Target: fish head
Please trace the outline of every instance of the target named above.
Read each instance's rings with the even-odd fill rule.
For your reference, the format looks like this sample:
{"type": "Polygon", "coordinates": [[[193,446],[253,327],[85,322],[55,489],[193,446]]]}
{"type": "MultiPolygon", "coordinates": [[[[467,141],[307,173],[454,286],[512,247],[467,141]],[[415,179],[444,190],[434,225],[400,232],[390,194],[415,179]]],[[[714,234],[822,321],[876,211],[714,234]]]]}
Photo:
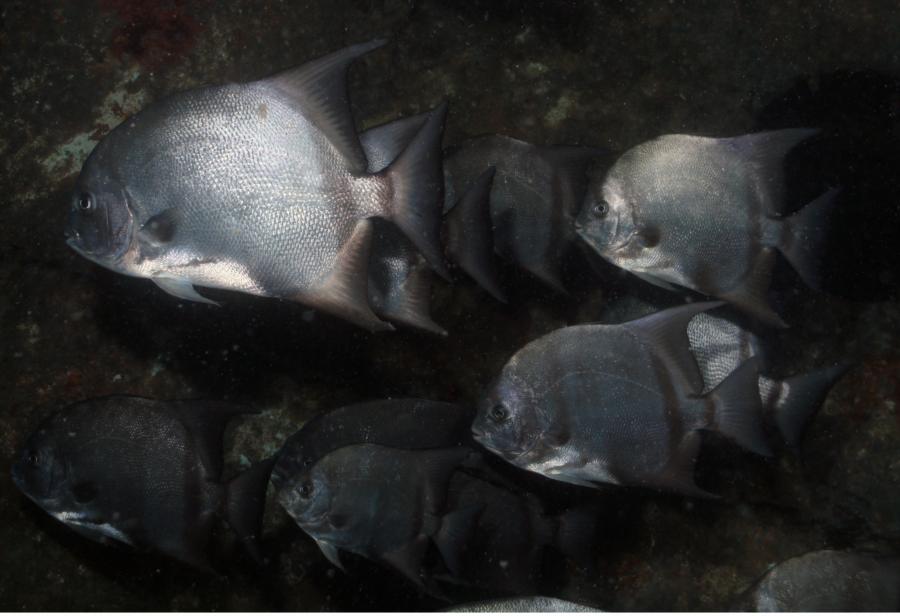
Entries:
{"type": "Polygon", "coordinates": [[[629,196],[626,183],[621,179],[618,162],[610,171],[602,183],[592,179],[584,201],[575,222],[575,227],[577,234],[601,255],[611,254],[630,242],[636,231],[634,199],[629,196]]]}
{"type": "Polygon", "coordinates": [[[331,490],[320,474],[314,468],[300,473],[290,482],[282,488],[278,495],[279,501],[285,509],[304,530],[315,537],[322,537],[327,535],[332,524],[330,518],[332,498],[331,490]]]}
{"type": "Polygon", "coordinates": [[[68,245],[81,255],[106,267],[112,267],[121,260],[131,245],[135,218],[125,185],[118,180],[105,162],[106,158],[102,141],[86,162],[70,200],[69,213],[65,233],[68,245]]]}
{"type": "Polygon", "coordinates": [[[528,383],[519,378],[508,365],[480,402],[472,430],[475,440],[489,450],[514,463],[518,463],[529,458],[529,454],[535,452],[547,427],[532,389],[528,383]]]}
{"type": "Polygon", "coordinates": [[[80,475],[77,464],[73,464],[74,449],[59,436],[66,428],[58,415],[43,424],[28,440],[20,452],[12,470],[12,477],[15,484],[26,496],[51,515],[68,524],[71,520],[96,519],[99,493],[98,484],[80,475]]]}
{"type": "Polygon", "coordinates": [[[43,426],[28,438],[28,440],[18,455],[12,469],[12,478],[15,484],[25,495],[44,509],[49,510],[56,508],[58,504],[63,505],[67,499],[69,478],[68,466],[55,443],[54,435],[48,427],[43,426]]]}
{"type": "Polygon", "coordinates": [[[123,509],[119,493],[123,486],[107,486],[103,480],[103,473],[109,473],[111,464],[103,455],[102,449],[84,444],[94,442],[93,436],[84,437],[77,417],[70,417],[64,412],[53,416],[44,422],[30,437],[18,455],[11,473],[15,485],[31,500],[47,513],[77,532],[96,541],[112,538],[125,543],[130,541],[115,528],[118,517],[107,512],[123,509]]]}

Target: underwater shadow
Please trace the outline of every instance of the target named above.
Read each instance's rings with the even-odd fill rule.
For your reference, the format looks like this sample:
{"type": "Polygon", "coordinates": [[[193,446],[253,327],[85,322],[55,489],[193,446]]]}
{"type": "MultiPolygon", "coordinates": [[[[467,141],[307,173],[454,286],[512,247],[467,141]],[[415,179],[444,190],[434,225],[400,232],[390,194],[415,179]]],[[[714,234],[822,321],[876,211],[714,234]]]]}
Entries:
{"type": "Polygon", "coordinates": [[[828,248],[823,265],[826,273],[823,291],[858,301],[878,301],[896,297],[900,284],[900,260],[897,255],[900,238],[900,207],[897,196],[900,190],[900,77],[864,69],[860,71],[839,71],[812,77],[801,77],[790,89],[774,98],[758,113],[754,129],[759,131],[802,126],[820,128],[822,133],[793,151],[787,160],[788,202],[795,210],[831,187],[840,187],[839,202],[832,219],[828,248]]]}
{"type": "Polygon", "coordinates": [[[221,303],[219,307],[178,300],[167,295],[147,280],[124,277],[104,270],[96,270],[94,315],[100,330],[143,360],[164,365],[166,370],[183,377],[197,389],[197,394],[259,402],[262,393],[285,377],[306,383],[317,382],[344,387],[359,387],[365,380],[367,349],[375,335],[331,317],[294,303],[205,289],[203,293],[221,303]]]}

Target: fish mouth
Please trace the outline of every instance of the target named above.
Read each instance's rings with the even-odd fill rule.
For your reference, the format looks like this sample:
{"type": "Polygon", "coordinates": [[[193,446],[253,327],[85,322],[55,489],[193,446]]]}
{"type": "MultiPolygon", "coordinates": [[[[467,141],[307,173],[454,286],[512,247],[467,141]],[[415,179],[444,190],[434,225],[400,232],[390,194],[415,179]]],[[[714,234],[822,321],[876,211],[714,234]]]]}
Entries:
{"type": "Polygon", "coordinates": [[[302,526],[316,527],[321,525],[321,523],[327,520],[328,516],[328,512],[327,511],[313,518],[303,518],[302,520],[298,520],[298,523],[302,526]]]}

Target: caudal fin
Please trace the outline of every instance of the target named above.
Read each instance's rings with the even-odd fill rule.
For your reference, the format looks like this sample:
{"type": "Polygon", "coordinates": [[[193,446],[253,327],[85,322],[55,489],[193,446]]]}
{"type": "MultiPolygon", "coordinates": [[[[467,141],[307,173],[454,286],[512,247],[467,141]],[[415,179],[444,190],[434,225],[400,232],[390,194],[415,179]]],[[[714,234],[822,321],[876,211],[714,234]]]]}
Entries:
{"type": "Polygon", "coordinates": [[[435,271],[445,278],[449,279],[441,250],[440,231],[443,203],[443,190],[444,184],[441,145],[447,106],[444,102],[431,113],[420,130],[395,161],[383,172],[389,179],[394,194],[383,215],[396,224],[423,255],[435,271]]]}
{"type": "Polygon", "coordinates": [[[264,562],[259,545],[259,539],[261,532],[262,517],[264,512],[268,480],[275,463],[275,456],[257,463],[230,481],[226,487],[226,495],[225,512],[226,520],[254,560],[260,563],[264,562]]]}
{"type": "Polygon", "coordinates": [[[484,289],[500,302],[505,302],[506,298],[498,282],[494,261],[494,249],[492,223],[490,212],[490,194],[496,167],[489,167],[473,183],[445,216],[445,232],[444,239],[448,257],[455,262],[484,289]]]}
{"type": "Polygon", "coordinates": [[[807,284],[814,289],[821,289],[823,278],[823,260],[830,223],[840,189],[831,189],[782,222],[786,227],[778,247],[781,253],[785,256],[807,284]]]}
{"type": "Polygon", "coordinates": [[[758,385],[758,373],[757,358],[750,358],[739,366],[714,389],[702,398],[712,401],[714,412],[712,424],[709,428],[731,438],[744,448],[763,456],[771,456],[772,452],[762,427],[762,407],[758,385]]]}
{"type": "Polygon", "coordinates": [[[844,375],[852,365],[845,363],[779,381],[771,399],[766,400],[766,404],[782,437],[792,447],[798,445],[805,429],[813,417],[817,413],[834,384],[844,375]]]}

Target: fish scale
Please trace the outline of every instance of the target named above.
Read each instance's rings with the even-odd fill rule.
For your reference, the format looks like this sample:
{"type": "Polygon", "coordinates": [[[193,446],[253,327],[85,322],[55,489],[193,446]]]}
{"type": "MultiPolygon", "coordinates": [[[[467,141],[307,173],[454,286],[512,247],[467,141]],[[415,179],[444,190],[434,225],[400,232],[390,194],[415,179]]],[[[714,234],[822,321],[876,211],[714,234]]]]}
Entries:
{"type": "Polygon", "coordinates": [[[691,317],[718,304],[702,303],[670,309],[619,325],[577,325],[556,330],[526,345],[511,358],[481,402],[473,428],[474,439],[512,464],[560,481],[590,487],[603,483],[649,487],[709,496],[693,483],[693,467],[700,443],[699,430],[715,430],[733,438],[748,449],[766,455],[771,453],[762,431],[755,361],[746,361],[706,396],[701,396],[703,382],[690,348],[686,328],[691,317]]]}
{"type": "Polygon", "coordinates": [[[676,285],[727,301],[770,326],[787,326],[769,305],[767,297],[776,251],[786,257],[810,287],[819,287],[822,275],[822,248],[827,238],[828,221],[835,202],[836,191],[827,192],[790,217],[778,218],[784,209],[783,160],[789,150],[817,132],[809,129],[789,129],[722,139],[668,134],[638,145],[623,154],[605,175],[594,174],[575,225],[578,233],[602,258],[658,286],[677,291],[676,285]]]}
{"type": "Polygon", "coordinates": [[[369,256],[375,238],[371,218],[380,217],[395,225],[436,271],[445,275],[439,233],[443,193],[440,143],[446,106],[429,113],[390,166],[376,173],[367,173],[367,160],[355,132],[346,93],[346,68],[355,58],[384,44],[381,40],[348,48],[257,82],[207,87],[177,94],[153,104],[117,127],[98,144],[81,170],[68,225],[69,245],[89,259],[121,273],[153,279],[164,290],[182,299],[212,303],[193,288],[197,285],[294,300],[336,314],[373,330],[392,329],[372,312],[367,291],[369,256]]]}

